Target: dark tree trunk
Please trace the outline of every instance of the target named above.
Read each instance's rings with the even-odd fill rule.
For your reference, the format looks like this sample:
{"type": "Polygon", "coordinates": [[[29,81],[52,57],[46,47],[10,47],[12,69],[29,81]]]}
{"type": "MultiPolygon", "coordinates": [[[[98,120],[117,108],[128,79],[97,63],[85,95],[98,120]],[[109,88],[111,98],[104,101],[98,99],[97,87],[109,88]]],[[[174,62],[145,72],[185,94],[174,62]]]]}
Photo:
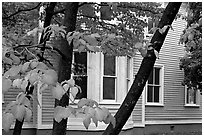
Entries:
{"type": "MultiPolygon", "coordinates": [[[[73,43],[72,43],[69,45],[66,39],[61,39],[59,48],[61,52],[65,55],[66,55],[66,58],[60,58],[58,73],[58,81],[60,82],[70,79],[71,75],[72,56],[73,52],[73,43]]],[[[64,26],[66,27],[66,31],[68,32],[76,30],[75,29],[77,16],[78,8],[78,3],[76,2],[67,2],[65,5],[65,11],[64,26]]],[[[62,119],[59,123],[57,122],[53,119],[53,129],[52,134],[55,135],[62,135],[66,134],[67,120],[68,119],[62,119]]],[[[55,107],[58,106],[68,106],[69,104],[69,97],[66,93],[61,99],[60,101],[56,99],[55,100],[55,107]]]]}
{"type": "MultiPolygon", "coordinates": [[[[50,25],[54,10],[55,6],[56,6],[56,2],[51,2],[45,10],[46,10],[46,14],[44,23],[44,27],[46,27],[50,25]]],[[[21,133],[22,128],[24,121],[24,119],[22,122],[18,120],[16,120],[15,123],[13,134],[14,135],[20,135],[21,133]]],[[[26,94],[30,93],[28,94],[33,94],[33,89],[32,91],[30,91],[26,94]]],[[[41,36],[40,43],[44,42],[43,41],[42,37],[41,36]]],[[[29,98],[28,98],[29,100],[31,99],[29,98]]]]}
{"type": "MultiPolygon", "coordinates": [[[[132,112],[137,102],[143,91],[143,89],[153,68],[156,58],[155,53],[154,55],[154,50],[148,50],[147,55],[147,56],[143,58],[141,65],[137,74],[136,75],[132,85],[125,99],[117,112],[114,117],[116,118],[116,126],[113,128],[112,124],[109,124],[109,125],[106,129],[103,134],[105,135],[112,134],[116,135],[119,134],[128,119],[132,112]]],[[[177,14],[181,4],[180,2],[175,2],[171,3],[171,1],[167,6],[159,23],[158,27],[161,28],[166,25],[171,25],[176,15],[177,14]]],[[[166,36],[169,29],[169,26],[168,28],[164,34],[160,34],[158,30],[156,32],[152,38],[150,43],[155,43],[153,46],[155,50],[159,52],[162,46],[166,36]]]]}

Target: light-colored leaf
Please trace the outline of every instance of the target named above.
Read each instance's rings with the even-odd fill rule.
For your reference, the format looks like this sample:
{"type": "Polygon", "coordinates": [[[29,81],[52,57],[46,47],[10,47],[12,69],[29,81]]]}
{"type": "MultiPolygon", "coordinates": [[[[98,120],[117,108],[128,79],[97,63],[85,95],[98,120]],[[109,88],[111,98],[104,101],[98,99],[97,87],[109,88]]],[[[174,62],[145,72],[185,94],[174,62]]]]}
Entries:
{"type": "Polygon", "coordinates": [[[106,114],[105,114],[101,108],[97,107],[96,106],[95,111],[96,111],[95,116],[98,121],[102,122],[103,121],[106,114]]]}
{"type": "Polygon", "coordinates": [[[50,68],[45,64],[46,63],[41,62],[39,62],[36,68],[40,69],[44,69],[45,70],[50,68]]]}
{"type": "Polygon", "coordinates": [[[3,113],[2,120],[2,128],[7,132],[9,132],[11,125],[13,122],[15,118],[14,118],[13,114],[9,113],[3,113]]]}
{"type": "Polygon", "coordinates": [[[87,115],[83,121],[83,123],[86,129],[88,129],[89,126],[91,122],[91,116],[89,115],[87,115]]]}
{"type": "Polygon", "coordinates": [[[25,115],[24,119],[29,122],[30,122],[32,117],[32,113],[31,109],[30,109],[26,107],[25,108],[25,115]]]}
{"type": "Polygon", "coordinates": [[[31,69],[35,69],[38,65],[39,62],[37,61],[32,61],[30,64],[31,69]]]}
{"type": "Polygon", "coordinates": [[[12,81],[10,79],[6,78],[3,77],[2,80],[2,90],[3,94],[7,92],[11,87],[12,85],[12,81]]]}
{"type": "Polygon", "coordinates": [[[70,79],[66,82],[68,83],[70,87],[74,87],[75,85],[75,80],[74,79],[70,79]]]}
{"type": "Polygon", "coordinates": [[[17,102],[15,101],[11,101],[6,107],[4,112],[6,113],[11,111],[12,107],[16,106],[17,104],[17,102]]]}
{"type": "Polygon", "coordinates": [[[54,87],[50,90],[52,90],[52,94],[54,98],[60,100],[65,93],[66,93],[63,87],[58,83],[56,83],[56,86],[52,86],[54,87]]]}
{"type": "Polygon", "coordinates": [[[10,54],[10,58],[12,59],[14,64],[17,65],[21,62],[20,61],[19,57],[15,56],[14,54],[10,54]]]}
{"type": "Polygon", "coordinates": [[[21,104],[25,101],[26,95],[25,93],[21,92],[17,95],[16,99],[16,103],[20,105],[21,104]]]}
{"type": "Polygon", "coordinates": [[[18,88],[20,88],[22,83],[23,79],[15,79],[13,82],[12,86],[18,88]]]}
{"type": "Polygon", "coordinates": [[[86,105],[89,101],[89,100],[85,98],[81,98],[83,99],[79,100],[78,104],[77,102],[78,108],[81,108],[86,105]]]}
{"type": "Polygon", "coordinates": [[[55,121],[59,122],[58,123],[63,119],[64,119],[70,116],[72,112],[72,109],[70,107],[66,108],[61,106],[58,106],[54,108],[54,117],[55,121]]]}
{"type": "Polygon", "coordinates": [[[98,33],[94,33],[94,34],[89,35],[92,37],[100,38],[101,37],[98,33]]]}
{"type": "Polygon", "coordinates": [[[27,71],[28,71],[30,63],[31,62],[26,62],[22,65],[21,72],[24,73],[27,71]]]}
{"type": "Polygon", "coordinates": [[[70,89],[70,93],[71,93],[74,99],[75,99],[77,94],[79,91],[77,87],[71,87],[70,89]]]}
{"type": "Polygon", "coordinates": [[[20,71],[22,66],[20,65],[18,66],[12,66],[9,70],[4,73],[4,77],[9,77],[9,76],[13,77],[19,74],[20,71]]]}
{"type": "Polygon", "coordinates": [[[25,115],[26,112],[25,107],[24,105],[15,105],[17,106],[12,108],[13,110],[12,111],[14,116],[17,120],[22,121],[24,119],[25,115]]]}
{"type": "Polygon", "coordinates": [[[82,43],[80,44],[86,45],[87,44],[85,40],[81,39],[78,40],[82,43]]]}
{"type": "Polygon", "coordinates": [[[56,71],[52,69],[47,69],[49,70],[41,70],[45,73],[42,75],[42,80],[41,78],[42,82],[43,82],[49,85],[55,85],[56,81],[57,83],[58,77],[57,72],[56,71]]]}
{"type": "Polygon", "coordinates": [[[92,37],[89,35],[85,36],[84,37],[84,38],[86,41],[88,43],[92,46],[97,46],[98,44],[97,39],[96,41],[95,37],[92,37]]]}
{"type": "Polygon", "coordinates": [[[26,88],[28,84],[28,80],[23,80],[21,84],[21,89],[24,91],[26,91],[26,88]]]}
{"type": "Polygon", "coordinates": [[[85,51],[86,47],[85,45],[81,45],[77,48],[79,53],[80,53],[84,51],[85,51]]]}
{"type": "Polygon", "coordinates": [[[13,62],[12,59],[8,58],[4,56],[3,58],[2,56],[2,61],[6,64],[12,65],[13,62]]]}

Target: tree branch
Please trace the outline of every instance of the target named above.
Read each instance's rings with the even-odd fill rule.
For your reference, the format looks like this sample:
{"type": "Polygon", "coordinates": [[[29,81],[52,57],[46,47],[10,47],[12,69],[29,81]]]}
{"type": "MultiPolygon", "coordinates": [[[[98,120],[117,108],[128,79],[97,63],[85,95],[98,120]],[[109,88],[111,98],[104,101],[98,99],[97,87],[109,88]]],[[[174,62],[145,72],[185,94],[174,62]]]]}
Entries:
{"type": "Polygon", "coordinates": [[[21,12],[34,10],[34,9],[38,8],[41,4],[41,1],[39,4],[32,8],[26,9],[20,9],[16,12],[6,17],[1,18],[3,19],[8,19],[16,15],[21,12]]]}

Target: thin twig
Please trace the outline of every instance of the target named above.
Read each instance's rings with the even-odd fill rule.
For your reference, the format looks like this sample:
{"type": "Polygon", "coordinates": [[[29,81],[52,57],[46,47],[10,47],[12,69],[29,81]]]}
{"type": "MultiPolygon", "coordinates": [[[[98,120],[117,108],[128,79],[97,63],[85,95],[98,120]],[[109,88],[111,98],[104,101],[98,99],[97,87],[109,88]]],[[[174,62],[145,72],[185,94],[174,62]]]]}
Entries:
{"type": "Polygon", "coordinates": [[[1,18],[3,19],[7,19],[11,18],[11,17],[16,15],[21,12],[34,10],[34,9],[38,8],[41,4],[41,1],[39,4],[32,8],[28,9],[20,9],[16,12],[6,17],[1,18]]]}

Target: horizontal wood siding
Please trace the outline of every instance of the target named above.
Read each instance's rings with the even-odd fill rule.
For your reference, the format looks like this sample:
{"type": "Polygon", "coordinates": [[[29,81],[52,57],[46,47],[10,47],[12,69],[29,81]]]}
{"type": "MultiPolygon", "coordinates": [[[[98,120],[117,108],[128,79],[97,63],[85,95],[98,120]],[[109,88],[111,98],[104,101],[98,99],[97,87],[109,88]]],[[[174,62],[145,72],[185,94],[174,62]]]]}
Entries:
{"type": "Polygon", "coordinates": [[[53,99],[52,94],[50,90],[51,89],[46,89],[48,90],[44,90],[42,93],[42,125],[52,124],[53,120],[54,108],[54,97],[53,99]]]}
{"type": "MultiPolygon", "coordinates": [[[[142,95],[141,95],[132,113],[132,117],[134,124],[141,124],[142,122],[142,95]]],[[[137,73],[141,63],[142,59],[142,58],[139,52],[137,54],[133,59],[133,76],[134,74],[133,78],[135,78],[135,76],[137,73]]]]}
{"type": "Polygon", "coordinates": [[[174,21],[172,26],[174,30],[170,30],[166,38],[159,55],[159,59],[157,59],[156,63],[164,65],[164,107],[146,106],[145,113],[145,121],[166,120],[172,119],[176,120],[197,119],[201,119],[202,117],[202,109],[201,111],[202,103],[201,105],[202,99],[200,102],[200,107],[185,107],[185,93],[184,86],[181,85],[184,75],[183,70],[179,70],[179,57],[182,57],[184,54],[184,47],[185,46],[177,44],[179,43],[180,36],[185,27],[186,23],[185,21],[180,18],[175,21],[174,21]]]}

